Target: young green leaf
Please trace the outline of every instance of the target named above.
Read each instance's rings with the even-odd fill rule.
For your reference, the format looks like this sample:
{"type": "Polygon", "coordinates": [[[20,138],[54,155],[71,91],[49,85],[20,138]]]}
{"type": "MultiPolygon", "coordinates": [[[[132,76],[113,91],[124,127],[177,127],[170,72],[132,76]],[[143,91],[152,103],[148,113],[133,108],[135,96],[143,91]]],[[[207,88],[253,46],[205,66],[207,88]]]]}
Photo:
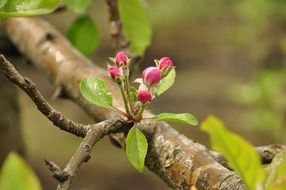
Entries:
{"type": "Polygon", "coordinates": [[[0,0],[0,9],[6,4],[7,0],[0,0]]]}
{"type": "Polygon", "coordinates": [[[161,114],[154,116],[153,119],[160,121],[174,122],[179,123],[187,124],[196,126],[197,124],[198,126],[198,120],[192,114],[186,113],[177,114],[171,113],[161,113],[161,114]]]}
{"type": "Polygon", "coordinates": [[[99,32],[96,25],[90,17],[86,15],[84,15],[75,20],[70,27],[67,33],[67,37],[74,46],[83,54],[87,56],[90,56],[97,48],[99,44],[99,32]]]}
{"type": "Polygon", "coordinates": [[[97,79],[91,78],[87,79],[85,79],[81,80],[80,87],[80,91],[83,97],[90,102],[98,106],[110,108],[112,105],[112,96],[106,84],[102,81],[97,79]]]}
{"type": "Polygon", "coordinates": [[[254,149],[254,147],[245,140],[239,136],[231,132],[226,129],[221,121],[213,116],[211,116],[205,120],[201,126],[202,130],[206,132],[210,135],[212,148],[217,151],[222,153],[228,161],[229,165],[239,174],[247,186],[249,190],[256,190],[260,186],[261,186],[263,181],[265,177],[265,173],[261,165],[259,156],[257,154],[254,149]]]}
{"type": "Polygon", "coordinates": [[[281,164],[277,167],[277,175],[276,179],[272,185],[272,188],[269,189],[274,190],[285,190],[286,188],[286,162],[285,162],[281,164]]]}
{"type": "Polygon", "coordinates": [[[268,175],[265,184],[265,188],[266,190],[279,189],[286,189],[286,151],[282,152],[281,152],[274,157],[271,163],[266,169],[267,172],[268,170],[268,175]],[[275,187],[277,188],[274,188],[275,187]]]}
{"type": "Polygon", "coordinates": [[[144,134],[136,127],[135,126],[131,128],[127,136],[126,141],[126,153],[128,158],[131,163],[139,172],[143,172],[144,168],[145,159],[147,152],[148,147],[148,143],[146,138],[144,134]]]}
{"type": "Polygon", "coordinates": [[[130,87],[130,92],[131,100],[132,102],[136,102],[138,98],[137,97],[137,92],[136,88],[132,87],[130,87]]]}
{"type": "Polygon", "coordinates": [[[147,10],[144,7],[141,0],[119,0],[118,2],[119,12],[123,28],[123,32],[126,38],[131,41],[131,45],[130,48],[135,52],[141,55],[144,54],[145,49],[148,47],[151,41],[151,27],[147,10]]]}
{"type": "Polygon", "coordinates": [[[53,12],[57,7],[59,3],[59,0],[7,0],[9,1],[5,0],[0,2],[0,21],[12,17],[17,17],[30,16],[46,14],[53,12]]]}
{"type": "Polygon", "coordinates": [[[158,96],[165,92],[167,90],[174,84],[176,75],[175,69],[172,69],[166,77],[162,79],[160,83],[158,85],[156,89],[156,96],[158,96]]]}
{"type": "Polygon", "coordinates": [[[93,0],[64,0],[64,2],[68,9],[74,12],[75,13],[79,14],[83,14],[87,12],[87,10],[92,3],[93,0]]]}
{"type": "Polygon", "coordinates": [[[32,170],[22,158],[12,151],[5,160],[1,170],[0,181],[0,189],[3,190],[41,190],[41,186],[39,181],[37,177],[32,170]]]}

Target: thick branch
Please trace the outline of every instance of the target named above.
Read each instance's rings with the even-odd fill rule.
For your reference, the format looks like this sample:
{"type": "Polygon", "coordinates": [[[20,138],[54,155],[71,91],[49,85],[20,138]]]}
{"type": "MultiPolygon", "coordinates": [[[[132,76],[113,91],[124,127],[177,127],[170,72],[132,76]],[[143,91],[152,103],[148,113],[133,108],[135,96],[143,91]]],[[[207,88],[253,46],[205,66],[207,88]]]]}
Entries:
{"type": "MultiPolygon", "coordinates": [[[[65,94],[79,105],[92,117],[101,120],[117,117],[116,112],[102,108],[95,107],[83,99],[80,95],[78,85],[80,79],[90,77],[96,77],[107,82],[115,98],[114,105],[117,107],[122,107],[122,101],[115,97],[120,97],[119,92],[115,85],[107,78],[103,71],[94,65],[75,50],[71,46],[60,33],[56,31],[53,27],[43,20],[35,18],[29,19],[20,18],[18,19],[11,19],[5,23],[5,28],[8,34],[11,39],[24,55],[40,68],[46,71],[49,75],[51,80],[58,86],[62,87],[65,94]]],[[[147,135],[149,142],[149,149],[146,160],[146,164],[152,171],[158,175],[171,187],[177,189],[190,189],[194,184],[199,190],[210,189],[225,189],[240,190],[245,188],[240,178],[232,172],[216,162],[208,153],[207,149],[204,146],[194,142],[177,132],[166,123],[162,122],[149,121],[145,123],[144,133],[147,135]]]]}
{"type": "Polygon", "coordinates": [[[260,155],[262,163],[264,164],[268,164],[272,162],[272,160],[275,156],[277,154],[283,151],[286,151],[286,145],[267,145],[269,146],[264,146],[258,147],[256,148],[256,152],[260,155]]]}
{"type": "Polygon", "coordinates": [[[51,106],[48,103],[37,89],[36,85],[29,79],[21,76],[10,62],[7,61],[4,56],[0,54],[0,66],[9,80],[13,83],[20,87],[33,101],[37,106],[37,107],[53,124],[61,129],[71,133],[77,136],[84,137],[88,129],[88,127],[89,126],[76,123],[70,120],[65,118],[62,114],[63,113],[58,112],[51,106]]]}
{"type": "Polygon", "coordinates": [[[49,167],[52,172],[54,177],[59,181],[58,189],[63,190],[70,189],[71,184],[72,180],[81,164],[88,161],[90,158],[90,154],[93,147],[97,142],[107,134],[119,132],[124,130],[123,126],[129,124],[124,121],[116,120],[107,120],[100,123],[89,126],[82,125],[69,120],[65,119],[61,113],[55,111],[48,103],[43,97],[37,89],[34,83],[30,80],[20,75],[11,63],[7,61],[3,55],[0,55],[0,64],[2,69],[6,75],[9,80],[21,88],[25,92],[26,92],[38,107],[39,110],[50,120],[57,126],[61,129],[76,135],[84,138],[82,142],[69,162],[63,171],[54,163],[46,160],[46,163],[49,167]]]}
{"type": "MultiPolygon", "coordinates": [[[[286,151],[286,145],[281,145],[276,144],[272,145],[256,147],[255,149],[259,156],[260,156],[262,164],[270,164],[275,156],[277,154],[283,151],[286,151]]],[[[222,154],[219,153],[214,151],[210,151],[210,155],[219,163],[227,168],[231,169],[228,164],[227,161],[222,154]]]]}

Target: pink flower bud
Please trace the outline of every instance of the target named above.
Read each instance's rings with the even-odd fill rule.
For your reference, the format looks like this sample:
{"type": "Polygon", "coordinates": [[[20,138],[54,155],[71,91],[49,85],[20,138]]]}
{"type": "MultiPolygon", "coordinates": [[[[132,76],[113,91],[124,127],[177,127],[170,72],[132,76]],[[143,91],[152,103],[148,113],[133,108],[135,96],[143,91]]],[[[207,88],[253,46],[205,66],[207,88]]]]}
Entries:
{"type": "Polygon", "coordinates": [[[148,91],[139,91],[138,94],[138,100],[142,103],[144,104],[147,103],[151,102],[152,98],[152,96],[150,92],[148,91]]]}
{"type": "Polygon", "coordinates": [[[120,77],[121,77],[121,73],[118,67],[114,66],[109,66],[108,69],[108,73],[112,79],[116,79],[120,77]]]}
{"type": "Polygon", "coordinates": [[[148,86],[154,86],[159,83],[161,79],[161,75],[160,70],[156,67],[149,67],[144,70],[142,75],[143,83],[148,86]]]}
{"type": "Polygon", "coordinates": [[[159,68],[160,70],[164,69],[168,69],[172,68],[173,62],[172,64],[172,60],[168,57],[164,57],[160,59],[159,62],[159,68]]]}
{"type": "Polygon", "coordinates": [[[117,53],[115,57],[115,61],[118,67],[119,66],[123,66],[121,65],[127,66],[128,61],[128,57],[127,56],[124,52],[125,51],[121,51],[117,53]]]}

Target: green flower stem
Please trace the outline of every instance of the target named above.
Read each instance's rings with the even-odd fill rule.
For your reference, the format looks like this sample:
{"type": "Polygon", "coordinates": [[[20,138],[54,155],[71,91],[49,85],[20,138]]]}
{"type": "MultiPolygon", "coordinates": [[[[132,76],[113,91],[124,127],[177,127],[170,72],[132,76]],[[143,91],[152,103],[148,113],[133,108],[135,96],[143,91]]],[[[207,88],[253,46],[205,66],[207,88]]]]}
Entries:
{"type": "Polygon", "coordinates": [[[143,104],[140,108],[139,112],[138,113],[135,117],[135,120],[141,120],[143,113],[148,104],[143,104]]]}
{"type": "Polygon", "coordinates": [[[129,76],[129,71],[128,67],[124,67],[126,68],[123,68],[124,78],[123,82],[126,88],[125,90],[126,90],[128,101],[131,111],[132,116],[134,116],[134,104],[131,97],[130,91],[129,76]]]}
{"type": "Polygon", "coordinates": [[[126,89],[128,100],[132,114],[134,115],[134,102],[132,100],[130,92],[130,85],[129,80],[129,76],[128,74],[125,78],[125,82],[124,80],[126,87],[126,89]]]}
{"type": "Polygon", "coordinates": [[[131,116],[129,107],[128,102],[128,100],[126,94],[122,85],[121,83],[119,86],[123,99],[126,111],[129,117],[130,116],[131,116]]]}
{"type": "Polygon", "coordinates": [[[128,117],[128,114],[113,106],[111,106],[114,110],[118,112],[122,115],[126,117],[128,117]]]}

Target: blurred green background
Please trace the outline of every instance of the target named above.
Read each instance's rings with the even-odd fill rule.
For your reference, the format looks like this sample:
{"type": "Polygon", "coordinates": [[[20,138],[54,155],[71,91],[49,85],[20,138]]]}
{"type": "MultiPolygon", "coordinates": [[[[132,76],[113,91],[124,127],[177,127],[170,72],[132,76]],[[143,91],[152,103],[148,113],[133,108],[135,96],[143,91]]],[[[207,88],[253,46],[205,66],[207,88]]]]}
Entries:
{"type": "MultiPolygon", "coordinates": [[[[177,1],[169,0],[151,0],[147,2],[154,33],[152,43],[139,69],[155,64],[153,60],[167,55],[173,59],[177,72],[177,78],[175,84],[169,91],[153,102],[151,108],[155,113],[166,112],[188,112],[194,114],[201,121],[209,115],[213,114],[221,118],[230,129],[246,138],[254,145],[262,145],[286,142],[286,102],[285,98],[286,88],[286,2],[282,0],[181,0],[177,1]]],[[[39,176],[44,189],[54,189],[57,183],[51,176],[44,164],[44,159],[54,161],[63,167],[73,154],[79,144],[81,139],[57,129],[39,112],[31,101],[24,93],[19,92],[20,100],[21,122],[26,153],[29,162],[39,176]]],[[[139,190],[148,189],[161,190],[169,188],[159,178],[147,170],[143,174],[139,174],[129,163],[123,151],[111,145],[107,137],[95,146],[91,160],[81,168],[74,182],[74,189],[86,190],[90,189],[101,190],[134,189],[139,190]]],[[[76,105],[67,100],[52,100],[51,97],[55,89],[49,82],[46,75],[21,59],[17,65],[20,72],[34,80],[44,95],[55,108],[63,113],[66,117],[78,122],[87,123],[93,122],[76,105]]],[[[109,57],[114,55],[110,42],[107,6],[104,1],[97,0],[89,10],[100,31],[101,41],[98,49],[91,57],[95,64],[105,67],[109,57]]],[[[75,14],[65,11],[45,17],[64,33],[75,18],[75,14]]],[[[187,136],[203,144],[208,145],[208,137],[197,128],[185,127],[177,124],[175,128],[187,136]]],[[[135,75],[141,75],[140,71],[135,75]]]]}

